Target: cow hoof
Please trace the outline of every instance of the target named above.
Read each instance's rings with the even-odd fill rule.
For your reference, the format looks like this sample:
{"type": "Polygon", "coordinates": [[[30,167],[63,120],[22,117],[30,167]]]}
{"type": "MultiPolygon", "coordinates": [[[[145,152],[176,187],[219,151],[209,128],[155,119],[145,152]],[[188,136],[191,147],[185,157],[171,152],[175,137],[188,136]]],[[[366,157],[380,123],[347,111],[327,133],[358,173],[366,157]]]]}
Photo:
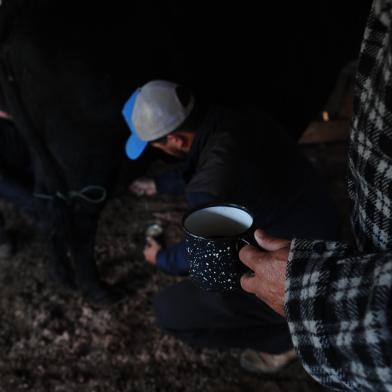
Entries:
{"type": "Polygon", "coordinates": [[[105,283],[101,283],[100,285],[83,291],[85,297],[91,304],[99,307],[111,305],[118,303],[125,299],[125,294],[119,290],[105,283]]]}
{"type": "Polygon", "coordinates": [[[0,260],[2,260],[9,259],[12,255],[12,247],[11,243],[7,241],[8,242],[1,243],[0,246],[0,260]]]}

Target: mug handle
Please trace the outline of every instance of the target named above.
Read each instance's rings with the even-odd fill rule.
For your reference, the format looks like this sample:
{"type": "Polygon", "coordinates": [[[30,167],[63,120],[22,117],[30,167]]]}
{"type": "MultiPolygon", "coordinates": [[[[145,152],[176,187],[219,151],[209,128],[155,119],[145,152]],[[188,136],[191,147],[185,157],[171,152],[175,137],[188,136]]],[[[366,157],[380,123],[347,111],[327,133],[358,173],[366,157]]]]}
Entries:
{"type": "MultiPolygon", "coordinates": [[[[237,240],[236,249],[238,254],[240,250],[243,246],[247,245],[251,245],[259,249],[263,249],[254,241],[256,240],[249,240],[245,238],[240,238],[237,240]]],[[[239,260],[241,265],[240,266],[241,272],[244,273],[250,273],[254,274],[254,271],[244,264],[239,260]]]]}
{"type": "Polygon", "coordinates": [[[237,254],[243,246],[248,245],[252,245],[249,241],[244,238],[239,238],[237,241],[236,246],[236,248],[237,254]],[[242,241],[242,245],[241,243],[242,241]]]}
{"type": "MultiPolygon", "coordinates": [[[[251,242],[244,238],[240,238],[237,240],[236,247],[237,255],[242,247],[246,245],[253,245],[251,242]]],[[[253,271],[248,267],[244,264],[238,259],[239,263],[238,268],[241,273],[242,274],[249,273],[249,272],[253,273],[253,271]]]]}

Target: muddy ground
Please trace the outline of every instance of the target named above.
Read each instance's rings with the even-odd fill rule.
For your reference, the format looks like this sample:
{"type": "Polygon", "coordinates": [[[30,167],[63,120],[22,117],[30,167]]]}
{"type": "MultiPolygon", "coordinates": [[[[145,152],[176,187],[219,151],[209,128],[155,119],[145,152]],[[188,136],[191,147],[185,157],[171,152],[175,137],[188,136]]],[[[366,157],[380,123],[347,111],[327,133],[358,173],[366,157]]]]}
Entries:
{"type": "MultiPolygon", "coordinates": [[[[18,234],[18,253],[11,259],[0,263],[0,392],[33,391],[70,392],[175,391],[236,392],[259,391],[272,392],[283,391],[314,392],[323,390],[307,376],[297,361],[277,375],[260,376],[247,373],[239,367],[237,351],[219,353],[211,350],[194,350],[168,336],[162,336],[154,324],[151,302],[157,291],[177,280],[166,276],[145,263],[142,257],[143,231],[147,224],[156,220],[156,213],[168,228],[167,242],[173,242],[182,235],[179,221],[184,208],[183,200],[164,198],[141,198],[125,195],[109,202],[100,221],[96,252],[102,276],[109,282],[120,282],[128,296],[125,302],[108,308],[97,310],[76,295],[57,291],[47,284],[45,269],[47,258],[46,239],[36,235],[30,221],[18,211],[6,204],[0,204],[0,208],[5,213],[9,230],[18,234]]],[[[345,144],[338,143],[301,148],[312,160],[329,183],[343,215],[346,215],[347,202],[344,189],[345,163],[345,144]]]]}

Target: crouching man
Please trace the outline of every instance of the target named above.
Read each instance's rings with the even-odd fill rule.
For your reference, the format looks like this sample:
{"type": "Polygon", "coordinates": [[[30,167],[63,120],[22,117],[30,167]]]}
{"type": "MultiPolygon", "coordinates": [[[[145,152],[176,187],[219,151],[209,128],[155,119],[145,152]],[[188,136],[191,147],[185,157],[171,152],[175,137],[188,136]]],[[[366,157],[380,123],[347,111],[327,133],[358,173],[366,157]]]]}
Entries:
{"type": "MultiPolygon", "coordinates": [[[[279,238],[299,237],[336,239],[338,228],[338,219],[324,188],[308,161],[298,153],[294,144],[284,132],[259,109],[228,108],[209,105],[196,99],[190,91],[175,83],[157,80],[149,82],[135,92],[126,104],[123,113],[131,132],[126,148],[129,158],[137,159],[149,144],[165,153],[178,158],[178,167],[152,180],[139,180],[132,184],[131,189],[138,194],[152,195],[156,193],[184,194],[190,208],[213,202],[227,202],[243,205],[254,213],[256,226],[279,238]]],[[[162,330],[196,347],[216,348],[220,349],[239,348],[244,350],[241,361],[246,369],[264,372],[278,371],[295,357],[286,320],[260,300],[244,291],[226,294],[205,292],[194,286],[188,278],[163,290],[155,298],[155,310],[157,322],[162,330]]],[[[164,250],[153,238],[149,240],[144,250],[145,260],[168,274],[187,276],[189,269],[185,257],[185,243],[181,242],[164,250]]]]}

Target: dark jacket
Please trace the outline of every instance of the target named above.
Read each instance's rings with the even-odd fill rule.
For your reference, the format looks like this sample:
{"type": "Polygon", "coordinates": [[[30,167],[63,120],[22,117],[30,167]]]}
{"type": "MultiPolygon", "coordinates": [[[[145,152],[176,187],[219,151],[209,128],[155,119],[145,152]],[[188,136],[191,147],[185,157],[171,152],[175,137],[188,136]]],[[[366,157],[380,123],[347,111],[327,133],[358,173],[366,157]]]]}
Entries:
{"type": "MultiPolygon", "coordinates": [[[[214,201],[228,202],[244,205],[254,213],[256,226],[262,228],[279,237],[290,238],[300,233],[309,235],[313,238],[333,237],[336,233],[336,217],[312,168],[305,158],[299,154],[295,146],[281,129],[260,111],[253,109],[232,110],[231,108],[211,107],[206,113],[197,129],[196,136],[186,163],[182,168],[156,178],[158,192],[169,193],[185,193],[190,208],[214,201]],[[331,214],[320,228],[316,220],[315,212],[326,208],[331,214]]],[[[172,274],[187,274],[188,266],[185,261],[185,252],[184,243],[175,246],[159,252],[157,260],[158,266],[165,271],[172,274]]]]}

